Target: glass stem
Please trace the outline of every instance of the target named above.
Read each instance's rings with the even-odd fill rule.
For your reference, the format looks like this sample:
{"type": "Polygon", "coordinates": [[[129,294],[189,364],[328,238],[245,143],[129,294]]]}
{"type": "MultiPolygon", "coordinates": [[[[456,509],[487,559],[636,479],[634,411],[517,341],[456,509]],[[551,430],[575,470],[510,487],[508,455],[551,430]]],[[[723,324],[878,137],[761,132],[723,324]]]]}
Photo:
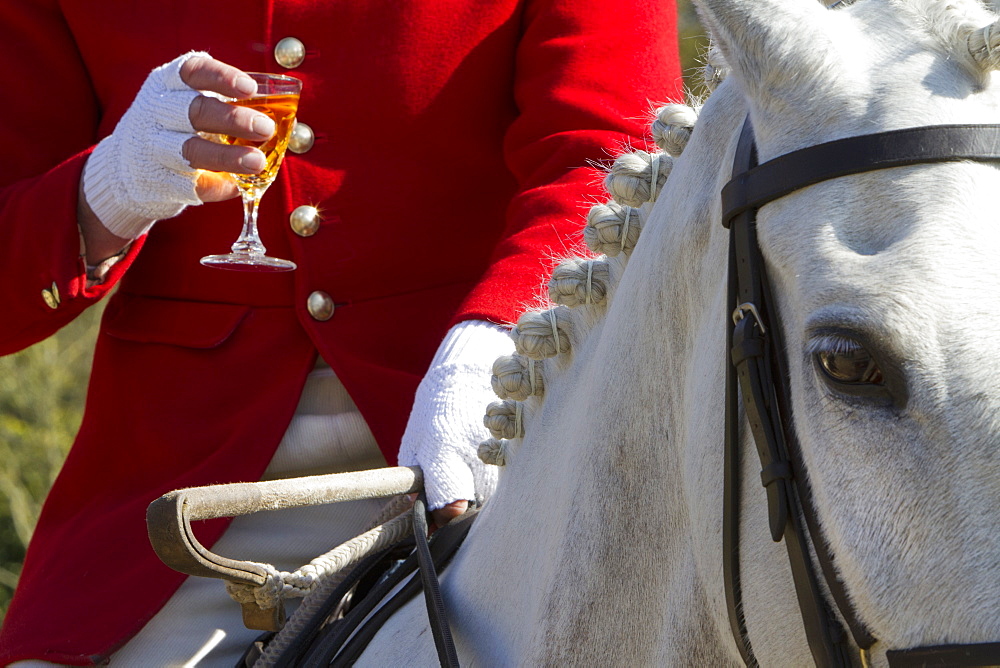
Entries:
{"type": "Polygon", "coordinates": [[[259,237],[257,229],[257,213],[260,200],[266,188],[251,186],[249,187],[240,187],[244,210],[244,225],[241,235],[232,246],[232,253],[256,256],[262,256],[266,255],[266,250],[259,237]]]}

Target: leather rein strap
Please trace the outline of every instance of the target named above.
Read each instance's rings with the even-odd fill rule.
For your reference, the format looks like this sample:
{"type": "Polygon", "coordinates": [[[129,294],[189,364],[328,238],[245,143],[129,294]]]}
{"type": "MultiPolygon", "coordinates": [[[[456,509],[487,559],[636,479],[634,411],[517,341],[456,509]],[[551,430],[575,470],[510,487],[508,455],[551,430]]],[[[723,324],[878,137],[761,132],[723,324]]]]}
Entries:
{"type": "MultiPolygon", "coordinates": [[[[308,620],[317,628],[307,628],[304,633],[303,647],[294,648],[276,662],[276,668],[297,667],[301,668],[342,667],[352,666],[364,652],[370,642],[390,617],[424,588],[426,602],[425,574],[414,575],[415,571],[427,569],[437,572],[446,566],[462,544],[478,514],[478,510],[471,510],[437,530],[428,543],[429,553],[421,557],[416,550],[379,580],[372,590],[351,608],[344,618],[334,623],[329,632],[316,639],[318,628],[336,605],[352,588],[356,582],[376,566],[377,558],[368,563],[362,562],[350,576],[330,596],[326,612],[320,611],[315,620],[308,620]]],[[[450,636],[450,629],[432,629],[441,666],[459,665],[450,636]]],[[[419,540],[420,525],[418,523],[413,541],[419,540]]],[[[423,510],[415,506],[413,514],[423,516],[423,510]]],[[[440,600],[440,592],[431,597],[440,600]]],[[[425,520],[422,531],[426,532],[425,520]]],[[[445,616],[429,613],[440,618],[445,616]]],[[[442,621],[447,627],[447,618],[442,621]]]]}
{"type": "Polygon", "coordinates": [[[421,492],[415,501],[412,514],[417,557],[421,581],[431,629],[441,668],[459,668],[459,662],[448,619],[433,558],[427,540],[428,529],[425,492],[421,492]]]}
{"type": "MultiPolygon", "coordinates": [[[[833,560],[818,521],[791,420],[789,376],[780,323],[756,235],[756,212],[759,207],[803,188],[837,177],[893,167],[959,160],[1000,161],[1000,125],[929,126],[847,138],[795,151],[758,166],[752,126],[748,117],[744,124],[734,159],[732,180],[722,189],[723,225],[730,229],[728,302],[734,324],[727,328],[727,345],[726,402],[723,545],[726,600],[732,633],[746,666],[757,666],[744,617],[740,576],[740,394],[761,465],[761,481],[766,491],[771,539],[785,541],[798,602],[813,659],[820,668],[849,666],[854,663],[845,632],[824,597],[821,580],[809,551],[814,550],[824,581],[863,658],[876,640],[857,616],[833,564],[833,560]]],[[[952,645],[888,651],[887,656],[891,668],[914,666],[980,666],[1000,664],[1000,642],[975,645],[952,645]]]]}

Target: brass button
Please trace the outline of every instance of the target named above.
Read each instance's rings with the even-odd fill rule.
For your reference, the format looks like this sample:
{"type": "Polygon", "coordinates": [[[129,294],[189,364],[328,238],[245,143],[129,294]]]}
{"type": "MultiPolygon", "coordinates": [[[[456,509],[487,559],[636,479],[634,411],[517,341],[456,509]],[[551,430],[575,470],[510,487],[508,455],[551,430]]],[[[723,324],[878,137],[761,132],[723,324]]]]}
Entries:
{"type": "Polygon", "coordinates": [[[60,304],[61,300],[58,288],[54,281],[49,289],[44,289],[41,291],[44,302],[52,309],[57,309],[60,304]]]}
{"type": "Polygon", "coordinates": [[[334,313],[335,307],[333,300],[327,293],[320,291],[314,291],[309,296],[307,302],[307,309],[310,315],[316,320],[321,321],[325,321],[330,319],[334,313]]]}
{"type": "Polygon", "coordinates": [[[321,219],[317,208],[309,205],[301,205],[293,210],[290,216],[290,223],[291,227],[296,234],[302,237],[308,237],[314,235],[319,228],[321,219]]]}
{"type": "Polygon", "coordinates": [[[301,154],[310,150],[314,146],[315,137],[311,128],[306,124],[299,121],[296,121],[290,136],[287,149],[294,153],[301,154]]]}
{"type": "Polygon", "coordinates": [[[276,45],[274,49],[274,56],[277,63],[287,69],[291,69],[299,67],[304,61],[306,53],[304,44],[299,40],[293,37],[287,37],[280,40],[276,45]]]}

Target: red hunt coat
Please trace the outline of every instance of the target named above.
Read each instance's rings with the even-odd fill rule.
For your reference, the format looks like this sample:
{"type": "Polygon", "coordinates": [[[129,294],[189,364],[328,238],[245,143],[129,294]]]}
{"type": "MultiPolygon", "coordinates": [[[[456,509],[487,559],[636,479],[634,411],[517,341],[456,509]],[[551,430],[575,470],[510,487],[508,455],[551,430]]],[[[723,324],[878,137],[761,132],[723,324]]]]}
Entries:
{"type": "MultiPolygon", "coordinates": [[[[587,204],[601,198],[598,173],[587,164],[644,144],[650,109],[681,94],[673,3],[638,0],[428,0],[422,2],[287,0],[133,1],[35,0],[0,3],[0,57],[8,84],[18,88],[0,108],[6,154],[0,174],[0,273],[7,288],[0,328],[0,355],[13,352],[46,338],[115,288],[101,324],[82,428],[41,515],[0,640],[0,664],[28,657],[79,665],[102,662],[153,616],[185,577],[160,564],[148,544],[143,514],[150,501],[174,488],[259,479],[287,427],[318,351],[337,373],[366,418],[389,462],[393,462],[416,386],[449,325],[467,318],[511,322],[537,294],[555,256],[576,244],[587,204]],[[315,144],[305,153],[289,155],[261,207],[260,232],[270,254],[295,260],[299,270],[284,274],[246,274],[201,267],[201,255],[226,252],[241,228],[239,201],[190,208],[137,241],[102,286],[86,288],[76,217],[78,183],[90,147],[112,131],[151,69],[194,48],[248,71],[287,72],[305,81],[298,118],[313,129],[315,144]],[[275,60],[275,45],[289,36],[304,45],[304,60],[291,71],[275,60]],[[300,205],[316,205],[323,213],[317,229],[292,227],[290,215],[300,205]],[[310,297],[336,305],[332,317],[319,321],[306,306],[310,297]]],[[[210,545],[226,526],[215,521],[199,532],[210,545]]]]}

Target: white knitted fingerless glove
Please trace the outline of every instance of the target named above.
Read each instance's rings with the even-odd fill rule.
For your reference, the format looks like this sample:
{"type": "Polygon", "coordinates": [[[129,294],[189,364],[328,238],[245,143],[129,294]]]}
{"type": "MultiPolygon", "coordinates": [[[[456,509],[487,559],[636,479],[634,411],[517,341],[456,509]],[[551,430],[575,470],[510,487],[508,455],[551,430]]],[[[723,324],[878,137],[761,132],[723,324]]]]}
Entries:
{"type": "Polygon", "coordinates": [[[194,56],[209,56],[203,52],[190,52],[153,70],[111,135],[100,142],[87,161],[84,172],[84,192],[88,203],[105,227],[120,238],[133,239],[146,232],[156,220],[177,216],[187,205],[202,204],[195,191],[197,173],[182,156],[182,146],[195,133],[188,116],[190,104],[199,94],[180,79],[180,68],[185,61],[194,56]]]}
{"type": "Polygon", "coordinates": [[[484,465],[478,457],[478,444],[491,435],[482,423],[487,405],[497,399],[491,388],[492,365],[496,358],[513,353],[513,343],[505,329],[491,323],[480,321],[466,321],[453,327],[443,341],[427,373],[418,388],[409,421],[403,437],[399,457],[400,465],[420,465],[423,471],[428,508],[437,509],[457,500],[475,500],[481,503],[491,494],[496,485],[497,467],[484,465]]]}

